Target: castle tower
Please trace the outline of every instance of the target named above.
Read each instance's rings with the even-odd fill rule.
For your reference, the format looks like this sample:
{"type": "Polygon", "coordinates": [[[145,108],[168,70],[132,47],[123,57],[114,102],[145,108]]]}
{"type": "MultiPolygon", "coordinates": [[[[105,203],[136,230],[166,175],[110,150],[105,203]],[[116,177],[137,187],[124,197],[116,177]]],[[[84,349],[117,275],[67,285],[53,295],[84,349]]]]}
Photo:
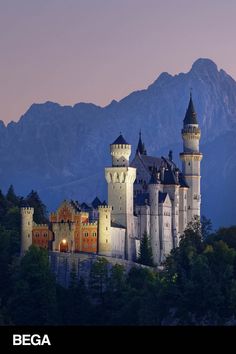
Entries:
{"type": "Polygon", "coordinates": [[[112,167],[105,168],[105,175],[108,186],[108,204],[112,206],[111,217],[114,222],[126,228],[125,258],[131,260],[135,257],[134,223],[133,206],[133,184],[136,178],[136,169],[129,166],[129,159],[131,152],[131,145],[126,142],[121,134],[110,146],[110,150],[112,158],[112,167]]]}
{"type": "Polygon", "coordinates": [[[22,254],[22,257],[32,244],[32,238],[33,220],[34,208],[28,207],[22,207],[21,210],[21,256],[22,254]]]}
{"type": "Polygon", "coordinates": [[[139,135],[139,139],[136,151],[136,154],[140,153],[138,154],[142,155],[147,155],[147,153],[144,143],[142,142],[141,131],[140,129],[139,135]]]}
{"type": "Polygon", "coordinates": [[[194,216],[200,216],[201,195],[200,190],[200,163],[202,159],[202,153],[199,152],[199,143],[201,135],[201,131],[198,124],[197,117],[194,107],[192,99],[192,95],[190,93],[190,99],[188,107],[183,123],[182,135],[184,152],[179,154],[182,161],[182,168],[185,179],[189,187],[187,194],[187,223],[193,220],[194,216]]]}
{"type": "Polygon", "coordinates": [[[153,173],[150,180],[148,187],[149,194],[150,212],[150,238],[152,250],[154,264],[156,265],[160,263],[161,250],[160,248],[161,246],[159,230],[159,200],[160,182],[157,178],[156,174],[154,173],[153,173]]]}
{"type": "Polygon", "coordinates": [[[111,233],[111,212],[112,208],[109,206],[100,206],[98,207],[99,215],[98,236],[98,253],[102,255],[109,256],[113,255],[112,254],[112,250],[111,233]]]}

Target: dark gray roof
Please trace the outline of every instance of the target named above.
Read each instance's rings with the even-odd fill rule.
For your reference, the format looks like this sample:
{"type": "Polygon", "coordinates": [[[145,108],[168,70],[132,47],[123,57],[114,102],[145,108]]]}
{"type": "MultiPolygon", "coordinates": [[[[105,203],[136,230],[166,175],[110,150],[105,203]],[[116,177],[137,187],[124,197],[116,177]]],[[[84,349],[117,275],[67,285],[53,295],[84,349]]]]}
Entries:
{"type": "Polygon", "coordinates": [[[91,204],[94,209],[97,209],[99,205],[102,205],[102,203],[98,197],[96,197],[92,202],[91,204]]]}
{"type": "Polygon", "coordinates": [[[154,157],[146,155],[142,155],[141,158],[142,161],[147,170],[151,173],[151,172],[154,166],[157,169],[159,169],[161,165],[162,159],[157,157],[154,157]]]}
{"type": "Polygon", "coordinates": [[[138,145],[136,151],[136,153],[138,153],[142,155],[147,155],[147,154],[144,143],[143,144],[141,136],[141,132],[140,130],[139,136],[139,140],[138,145]]]}
{"type": "Polygon", "coordinates": [[[167,195],[167,193],[159,192],[159,198],[158,202],[160,203],[164,203],[166,199],[167,195]]]}
{"type": "Polygon", "coordinates": [[[189,187],[184,177],[183,173],[180,173],[179,176],[179,181],[180,187],[182,187],[189,188],[189,187]]]}
{"type": "Polygon", "coordinates": [[[160,181],[157,177],[157,173],[155,172],[153,172],[150,179],[149,184],[159,184],[160,182],[160,181]]]}
{"type": "Polygon", "coordinates": [[[120,228],[125,229],[125,227],[124,226],[114,222],[111,222],[111,227],[120,228]]]}
{"type": "Polygon", "coordinates": [[[192,95],[190,93],[190,99],[187,111],[186,110],[186,114],[184,120],[184,125],[191,124],[198,124],[197,119],[197,114],[196,114],[192,99],[192,95]]]}
{"type": "Polygon", "coordinates": [[[165,169],[164,173],[164,177],[163,184],[172,185],[172,184],[175,185],[179,184],[177,177],[174,170],[171,167],[167,167],[169,168],[165,169]]]}
{"type": "Polygon", "coordinates": [[[129,145],[121,134],[120,134],[118,138],[111,144],[114,145],[118,145],[116,144],[123,145],[129,145]]]}

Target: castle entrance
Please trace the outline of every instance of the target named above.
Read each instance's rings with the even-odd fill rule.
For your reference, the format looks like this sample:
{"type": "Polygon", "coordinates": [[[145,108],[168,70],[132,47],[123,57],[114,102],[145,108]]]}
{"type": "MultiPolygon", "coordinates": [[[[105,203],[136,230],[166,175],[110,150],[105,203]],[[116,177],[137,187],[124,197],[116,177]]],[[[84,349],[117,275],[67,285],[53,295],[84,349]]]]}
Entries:
{"type": "Polygon", "coordinates": [[[61,252],[68,252],[68,241],[65,239],[63,239],[60,243],[60,249],[59,247],[60,251],[61,252]]]}

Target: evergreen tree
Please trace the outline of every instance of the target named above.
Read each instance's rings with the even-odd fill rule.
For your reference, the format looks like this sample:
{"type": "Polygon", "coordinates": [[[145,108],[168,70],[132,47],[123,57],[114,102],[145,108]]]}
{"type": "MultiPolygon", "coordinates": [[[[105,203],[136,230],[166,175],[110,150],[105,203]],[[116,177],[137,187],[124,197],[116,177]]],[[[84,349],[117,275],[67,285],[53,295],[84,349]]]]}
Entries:
{"type": "Polygon", "coordinates": [[[2,223],[4,221],[4,217],[7,211],[8,204],[6,199],[1,190],[0,191],[0,222],[2,223]]]}
{"type": "Polygon", "coordinates": [[[150,239],[147,234],[146,231],[143,235],[143,236],[140,243],[140,249],[139,253],[138,262],[144,265],[151,266],[153,266],[153,260],[152,249],[150,239]]]}
{"type": "Polygon", "coordinates": [[[98,303],[103,304],[104,302],[104,294],[107,288],[108,284],[108,269],[109,263],[106,258],[97,258],[96,262],[93,263],[91,268],[89,282],[91,294],[94,300],[96,300],[98,303]]]}
{"type": "Polygon", "coordinates": [[[10,185],[10,186],[6,195],[6,199],[10,205],[11,206],[19,206],[20,200],[16,195],[14,189],[13,185],[10,185]]]}
{"type": "Polygon", "coordinates": [[[26,198],[26,202],[29,206],[34,208],[34,220],[37,224],[41,224],[48,223],[48,221],[46,207],[41,200],[37,192],[33,190],[32,190],[26,198]]]}
{"type": "Polygon", "coordinates": [[[13,276],[13,284],[14,284],[12,297],[9,301],[9,309],[14,324],[19,325],[43,325],[56,324],[57,320],[56,313],[57,313],[56,300],[56,289],[54,277],[51,272],[48,257],[48,252],[35,246],[31,246],[29,250],[22,259],[13,276]]]}

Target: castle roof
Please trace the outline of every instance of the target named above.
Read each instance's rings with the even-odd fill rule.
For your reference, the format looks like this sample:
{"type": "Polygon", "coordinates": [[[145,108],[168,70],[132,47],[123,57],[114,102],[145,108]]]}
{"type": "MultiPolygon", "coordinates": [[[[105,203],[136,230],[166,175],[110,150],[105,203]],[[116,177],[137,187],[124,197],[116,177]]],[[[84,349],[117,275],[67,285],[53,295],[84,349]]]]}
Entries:
{"type": "Polygon", "coordinates": [[[160,203],[164,203],[166,199],[167,195],[167,193],[159,192],[158,202],[160,203]]]}
{"type": "Polygon", "coordinates": [[[122,145],[129,145],[126,141],[122,135],[121,133],[118,138],[111,144],[114,145],[119,145],[117,144],[122,145]]]}
{"type": "Polygon", "coordinates": [[[160,182],[161,181],[157,178],[157,174],[154,170],[153,172],[150,179],[149,184],[159,184],[160,182]]]}
{"type": "Polygon", "coordinates": [[[190,94],[190,98],[189,103],[185,116],[184,121],[184,125],[193,124],[198,124],[197,120],[197,116],[193,103],[192,98],[192,94],[190,94]]]}
{"type": "Polygon", "coordinates": [[[118,228],[126,229],[125,228],[124,226],[114,222],[111,222],[111,227],[118,228]]]}
{"type": "Polygon", "coordinates": [[[98,197],[95,197],[95,198],[92,202],[91,204],[93,208],[97,209],[99,205],[102,205],[102,203],[98,197]]]}
{"type": "Polygon", "coordinates": [[[141,159],[145,168],[149,171],[150,175],[152,172],[154,167],[157,171],[160,168],[162,160],[161,158],[149,156],[147,155],[143,155],[139,157],[141,158],[141,159]]]}
{"type": "Polygon", "coordinates": [[[189,187],[184,177],[183,173],[179,173],[179,181],[180,187],[182,187],[189,188],[189,187]]]}
{"type": "Polygon", "coordinates": [[[144,143],[143,144],[141,136],[141,132],[140,130],[139,136],[138,147],[137,145],[136,153],[138,153],[142,155],[147,155],[147,154],[144,143]]]}

